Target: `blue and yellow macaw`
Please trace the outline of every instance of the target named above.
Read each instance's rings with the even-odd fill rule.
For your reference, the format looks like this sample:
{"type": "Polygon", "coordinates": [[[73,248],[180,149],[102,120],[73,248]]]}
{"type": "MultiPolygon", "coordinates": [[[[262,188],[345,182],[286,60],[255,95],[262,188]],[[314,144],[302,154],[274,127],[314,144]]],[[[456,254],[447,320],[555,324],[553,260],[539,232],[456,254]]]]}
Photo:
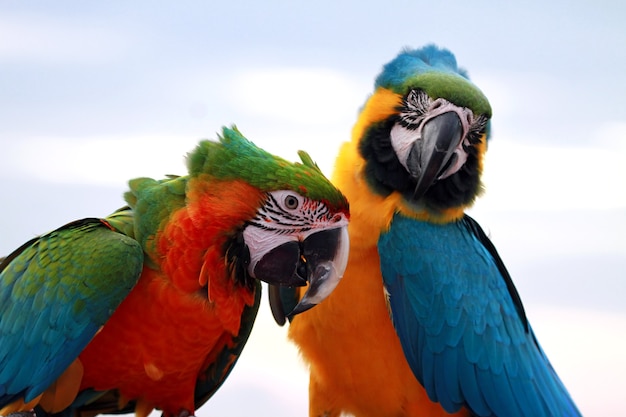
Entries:
{"type": "MultiPolygon", "coordinates": [[[[481,178],[492,112],[488,99],[470,80],[451,52],[431,45],[420,49],[403,51],[383,68],[354,128],[351,141],[341,147],[332,181],[349,198],[351,209],[349,262],[343,278],[333,293],[316,308],[293,318],[288,332],[310,366],[310,416],[337,416],[344,412],[357,416],[431,416],[458,415],[514,417],[519,416],[580,416],[579,411],[536,340],[510,276],[496,250],[478,224],[464,212],[482,191],[481,178]]],[[[285,290],[270,292],[278,321],[285,320],[279,305],[294,301],[285,290]]]]}

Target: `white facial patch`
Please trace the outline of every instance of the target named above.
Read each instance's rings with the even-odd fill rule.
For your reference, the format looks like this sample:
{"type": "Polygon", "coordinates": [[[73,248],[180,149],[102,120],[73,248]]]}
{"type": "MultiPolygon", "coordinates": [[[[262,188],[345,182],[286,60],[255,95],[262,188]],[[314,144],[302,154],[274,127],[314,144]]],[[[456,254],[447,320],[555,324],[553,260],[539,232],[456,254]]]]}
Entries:
{"type": "Polygon", "coordinates": [[[257,264],[265,254],[274,248],[290,241],[299,241],[298,237],[290,234],[278,234],[271,230],[261,228],[250,225],[245,228],[243,232],[243,236],[250,253],[250,263],[248,267],[248,272],[251,276],[255,276],[254,271],[257,264]]]}
{"type": "Polygon", "coordinates": [[[309,236],[323,229],[339,228],[347,226],[348,220],[344,214],[332,214],[324,203],[304,197],[297,193],[289,190],[279,190],[268,193],[268,198],[255,217],[245,228],[243,232],[243,238],[249,249],[250,257],[250,263],[247,270],[253,277],[256,265],[269,251],[287,242],[302,242],[309,236]]]}
{"type": "Polygon", "coordinates": [[[415,141],[421,140],[421,124],[419,129],[409,129],[403,126],[400,123],[396,123],[392,128],[390,132],[390,137],[392,146],[400,162],[407,171],[408,172],[410,171],[407,164],[409,157],[409,155],[415,141]]]}
{"type": "MultiPolygon", "coordinates": [[[[453,152],[455,154],[454,163],[449,167],[437,178],[438,180],[446,178],[454,174],[463,166],[467,159],[467,153],[464,148],[470,145],[468,138],[467,138],[470,128],[474,122],[474,117],[473,113],[470,109],[458,106],[444,99],[440,98],[428,103],[428,109],[422,114],[416,113],[419,105],[406,106],[411,110],[400,113],[401,120],[405,123],[396,123],[392,128],[390,132],[390,140],[395,153],[403,167],[409,172],[408,162],[410,154],[415,142],[423,139],[422,133],[425,124],[430,120],[442,114],[450,112],[456,113],[462,126],[462,138],[453,152]]],[[[414,101],[417,98],[412,96],[414,101]]]]}

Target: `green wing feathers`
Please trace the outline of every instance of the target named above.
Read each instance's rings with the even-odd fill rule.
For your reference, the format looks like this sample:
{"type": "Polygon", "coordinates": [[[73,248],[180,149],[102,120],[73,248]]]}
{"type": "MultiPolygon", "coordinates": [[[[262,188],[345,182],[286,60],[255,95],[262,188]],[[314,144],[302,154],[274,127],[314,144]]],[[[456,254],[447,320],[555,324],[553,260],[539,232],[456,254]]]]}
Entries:
{"type": "Polygon", "coordinates": [[[25,397],[27,402],[47,388],[79,354],[134,286],[141,273],[143,261],[143,251],[135,240],[114,230],[105,220],[90,218],[70,223],[54,231],[28,242],[10,255],[0,265],[0,408],[19,397],[25,397]]]}

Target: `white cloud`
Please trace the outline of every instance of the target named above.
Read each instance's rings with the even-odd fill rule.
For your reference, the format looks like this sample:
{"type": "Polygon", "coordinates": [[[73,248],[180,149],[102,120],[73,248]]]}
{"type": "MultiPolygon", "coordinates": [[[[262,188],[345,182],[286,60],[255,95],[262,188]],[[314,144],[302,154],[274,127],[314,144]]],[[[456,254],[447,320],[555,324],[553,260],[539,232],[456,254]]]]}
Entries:
{"type": "Polygon", "coordinates": [[[192,150],[199,138],[193,138],[148,135],[144,136],[87,137],[80,140],[51,137],[41,137],[4,144],[3,162],[0,168],[0,173],[4,176],[18,176],[35,178],[42,181],[64,183],[110,185],[125,187],[129,179],[137,177],[146,177],[161,178],[168,174],[183,175],[187,172],[183,161],[186,153],[192,150]]]}
{"type": "Polygon", "coordinates": [[[124,55],[134,47],[134,39],[127,33],[110,25],[99,24],[97,20],[92,19],[88,22],[70,18],[64,19],[32,14],[4,14],[0,19],[0,61],[23,61],[33,64],[55,64],[64,65],[81,63],[86,64],[100,64],[124,55]]]}
{"type": "Polygon", "coordinates": [[[238,108],[245,112],[275,121],[287,121],[307,125],[329,125],[346,120],[354,120],[356,111],[365,101],[365,92],[370,90],[369,86],[362,86],[352,78],[337,71],[320,68],[267,68],[265,69],[254,69],[237,73],[233,77],[228,89],[228,96],[238,108]]]}
{"type": "Polygon", "coordinates": [[[571,91],[570,87],[555,75],[544,72],[516,71],[507,67],[507,71],[490,71],[479,73],[470,73],[470,78],[483,92],[491,102],[495,117],[499,117],[504,114],[509,115],[523,111],[537,108],[539,104],[544,104],[547,110],[555,110],[550,104],[553,98],[571,91]]]}
{"type": "Polygon", "coordinates": [[[616,137],[626,138],[626,124],[602,128],[599,133],[610,134],[610,137],[598,137],[598,146],[564,146],[528,144],[520,140],[497,140],[490,143],[486,158],[484,180],[487,189],[482,204],[493,208],[510,209],[568,210],[575,209],[609,209],[626,207],[626,147],[616,142],[616,137]]]}

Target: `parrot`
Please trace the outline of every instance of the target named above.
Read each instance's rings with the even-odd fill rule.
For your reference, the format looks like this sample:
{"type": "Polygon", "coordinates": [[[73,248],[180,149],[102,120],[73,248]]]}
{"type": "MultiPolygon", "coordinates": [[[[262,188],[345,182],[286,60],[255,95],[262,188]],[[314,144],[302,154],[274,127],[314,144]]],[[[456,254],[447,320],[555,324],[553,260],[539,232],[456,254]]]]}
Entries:
{"type": "Polygon", "coordinates": [[[161,409],[164,417],[189,417],[218,390],[235,364],[249,336],[259,308],[262,281],[281,286],[307,286],[306,294],[290,314],[298,314],[318,304],[335,288],[347,266],[349,207],[346,197],[334,187],[305,151],[298,152],[302,162],[291,163],[256,146],[234,126],[223,129],[216,140],[202,140],[186,157],[188,175],[159,179],[139,178],[129,181],[129,190],[124,195],[126,205],[105,218],[79,219],[27,242],[0,261],[0,416],[33,410],[38,415],[90,415],[133,412],[139,417],[145,417],[154,409],[161,409]]]}
{"type": "Polygon", "coordinates": [[[353,128],[351,139],[340,146],[331,181],[349,198],[351,214],[349,230],[350,252],[346,272],[337,287],[321,305],[296,317],[287,313],[303,294],[300,288],[275,288],[269,293],[275,320],[282,325],[289,319],[288,338],[295,343],[309,368],[309,415],[331,417],[346,414],[357,416],[560,416],[580,416],[580,412],[536,339],[513,281],[492,242],[477,222],[466,213],[484,189],[481,179],[491,126],[492,108],[484,93],[469,79],[467,71],[457,65],[456,56],[449,50],[430,43],[418,49],[405,48],[382,68],[353,128]]]}

